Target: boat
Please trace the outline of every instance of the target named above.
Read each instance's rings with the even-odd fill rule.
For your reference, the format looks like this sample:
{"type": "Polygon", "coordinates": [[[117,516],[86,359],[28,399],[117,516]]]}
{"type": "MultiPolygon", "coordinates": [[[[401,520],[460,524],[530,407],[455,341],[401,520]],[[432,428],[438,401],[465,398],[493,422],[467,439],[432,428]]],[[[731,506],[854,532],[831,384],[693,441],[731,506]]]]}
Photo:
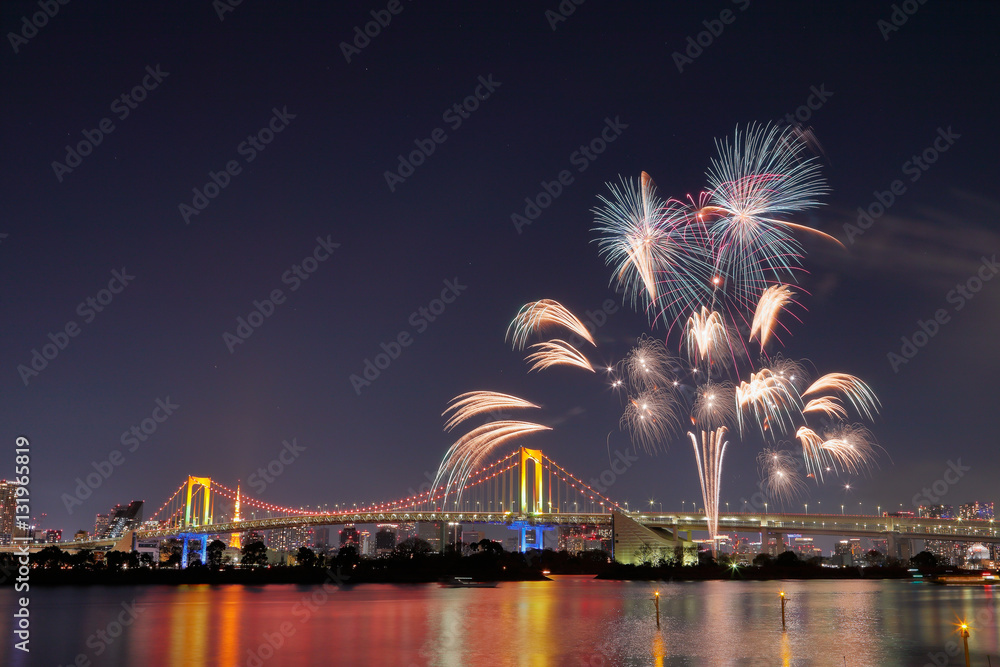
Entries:
{"type": "Polygon", "coordinates": [[[945,574],[928,577],[934,583],[945,585],[995,585],[1000,584],[1000,577],[990,571],[986,571],[980,574],[965,573],[945,574]]]}
{"type": "Polygon", "coordinates": [[[496,581],[475,581],[470,577],[452,577],[442,582],[441,586],[448,588],[494,588],[498,585],[496,581]]]}

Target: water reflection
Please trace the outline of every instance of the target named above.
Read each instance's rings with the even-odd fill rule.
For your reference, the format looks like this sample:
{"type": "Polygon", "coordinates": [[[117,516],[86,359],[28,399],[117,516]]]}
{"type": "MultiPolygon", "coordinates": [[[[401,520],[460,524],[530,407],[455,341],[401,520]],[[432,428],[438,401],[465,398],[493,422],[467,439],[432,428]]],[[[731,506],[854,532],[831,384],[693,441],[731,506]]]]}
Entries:
{"type": "MultiPolygon", "coordinates": [[[[359,586],[349,590],[303,586],[209,586],[32,590],[32,664],[70,664],[81,654],[100,667],[115,665],[252,665],[302,667],[315,664],[434,666],[650,665],[773,666],[923,665],[961,641],[953,624],[959,618],[970,622],[973,664],[1000,663],[997,599],[994,588],[954,588],[904,582],[863,581],[648,583],[604,582],[582,577],[562,577],[553,582],[502,583],[497,589],[446,589],[435,586],[359,586]],[[143,610],[101,656],[86,644],[89,636],[103,627],[133,598],[143,610]],[[782,633],[779,588],[787,591],[787,631],[782,633]],[[661,630],[656,628],[653,590],[660,590],[661,630]]],[[[0,628],[10,637],[14,592],[0,590],[0,628]]],[[[0,648],[3,664],[28,664],[6,646],[0,648]]]]}

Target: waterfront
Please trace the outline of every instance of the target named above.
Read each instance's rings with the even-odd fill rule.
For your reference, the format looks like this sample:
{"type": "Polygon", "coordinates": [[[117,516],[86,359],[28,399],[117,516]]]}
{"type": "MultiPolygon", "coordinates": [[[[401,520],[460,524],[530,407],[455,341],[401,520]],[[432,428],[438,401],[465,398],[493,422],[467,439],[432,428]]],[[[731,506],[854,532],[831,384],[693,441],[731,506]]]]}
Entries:
{"type": "MultiPolygon", "coordinates": [[[[31,629],[30,660],[9,642],[0,643],[0,665],[70,665],[82,655],[94,665],[277,665],[297,667],[309,665],[620,665],[817,665],[920,666],[926,664],[962,664],[961,655],[947,656],[948,642],[961,643],[953,625],[960,616],[971,620],[972,665],[986,665],[987,655],[999,666],[1000,636],[996,587],[955,588],[905,581],[720,581],[667,583],[600,581],[587,577],[558,577],[553,582],[504,582],[494,589],[461,590],[429,585],[365,585],[344,589],[289,585],[247,586],[51,587],[30,590],[31,629]],[[788,632],[781,633],[779,589],[788,594],[788,632]],[[660,590],[662,627],[657,633],[651,596],[660,590]]],[[[10,637],[15,592],[7,588],[0,592],[3,631],[10,637]]]]}

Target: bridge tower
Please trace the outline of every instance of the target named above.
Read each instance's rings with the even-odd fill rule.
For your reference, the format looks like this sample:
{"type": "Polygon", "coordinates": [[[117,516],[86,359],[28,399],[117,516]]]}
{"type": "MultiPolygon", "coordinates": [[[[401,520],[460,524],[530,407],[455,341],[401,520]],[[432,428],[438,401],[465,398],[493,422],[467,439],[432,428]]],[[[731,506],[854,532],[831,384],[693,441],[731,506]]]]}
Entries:
{"type": "MultiPolygon", "coordinates": [[[[185,507],[184,529],[190,526],[201,526],[213,524],[211,508],[211,478],[188,476],[185,507]],[[192,499],[196,487],[203,488],[202,508],[200,520],[196,509],[192,519],[192,499]]],[[[188,543],[190,539],[198,539],[200,543],[200,555],[202,564],[206,564],[207,556],[207,534],[198,534],[182,532],[178,535],[182,541],[181,569],[186,568],[188,559],[188,543]]]]}
{"type": "MultiPolygon", "coordinates": [[[[544,513],[544,508],[542,452],[540,450],[521,447],[519,465],[520,497],[519,513],[523,516],[529,516],[544,513]],[[534,472],[534,482],[529,488],[528,473],[530,464],[534,472]],[[533,496],[530,505],[528,499],[528,491],[532,486],[533,496]]],[[[522,519],[511,523],[511,529],[519,531],[518,547],[520,552],[525,553],[530,546],[541,549],[543,545],[543,531],[553,527],[540,525],[526,519],[522,519]],[[528,540],[529,532],[534,536],[533,544],[529,545],[528,540]]]]}

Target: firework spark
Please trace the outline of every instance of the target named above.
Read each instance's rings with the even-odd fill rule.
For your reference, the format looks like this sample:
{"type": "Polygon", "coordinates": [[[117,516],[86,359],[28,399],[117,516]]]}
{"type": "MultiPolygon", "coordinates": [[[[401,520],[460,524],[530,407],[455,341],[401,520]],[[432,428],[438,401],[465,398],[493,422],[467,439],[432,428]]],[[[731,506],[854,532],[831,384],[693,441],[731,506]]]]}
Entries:
{"type": "Polygon", "coordinates": [[[768,448],[761,452],[757,458],[764,482],[764,493],[769,497],[780,502],[789,502],[796,499],[804,494],[807,488],[805,482],[796,467],[796,459],[795,455],[786,450],[768,448]]]}
{"type": "Polygon", "coordinates": [[[859,424],[843,424],[824,432],[825,439],[820,447],[824,450],[842,470],[854,474],[862,474],[868,471],[874,462],[875,452],[874,437],[868,429],[859,424]]]}
{"type": "Polygon", "coordinates": [[[555,365],[570,365],[594,372],[593,367],[584,355],[567,342],[557,339],[533,344],[530,348],[538,350],[526,357],[526,361],[533,364],[528,371],[542,370],[555,365]]]}
{"type": "Polygon", "coordinates": [[[647,453],[656,453],[661,447],[665,447],[674,432],[679,430],[678,404],[671,394],[663,390],[653,390],[642,392],[630,398],[621,419],[621,425],[631,432],[633,440],[641,444],[647,453]]]}
{"type": "Polygon", "coordinates": [[[492,412],[512,409],[531,408],[539,408],[539,406],[515,396],[491,391],[475,391],[462,394],[452,399],[442,416],[453,413],[446,423],[443,430],[450,431],[464,421],[475,416],[492,412]]]}
{"type": "Polygon", "coordinates": [[[662,389],[676,386],[675,376],[673,370],[677,364],[676,359],[671,355],[662,341],[651,337],[643,336],[625,358],[623,363],[626,376],[632,386],[645,390],[662,389]]]}
{"type": "Polygon", "coordinates": [[[551,325],[561,326],[573,332],[591,344],[597,346],[590,333],[582,322],[561,304],[553,300],[545,299],[526,304],[524,304],[508,328],[507,336],[513,339],[515,349],[523,349],[529,336],[534,332],[551,325]]]}
{"type": "Polygon", "coordinates": [[[728,426],[736,421],[736,406],[734,388],[729,382],[719,383],[709,382],[698,386],[696,396],[692,407],[691,418],[692,423],[702,430],[713,430],[721,426],[728,426]]]}
{"type": "Polygon", "coordinates": [[[751,326],[750,341],[756,336],[759,340],[762,351],[773,333],[779,311],[785,308],[789,303],[793,303],[794,292],[786,285],[780,284],[768,287],[764,292],[758,302],[751,326]]]}

